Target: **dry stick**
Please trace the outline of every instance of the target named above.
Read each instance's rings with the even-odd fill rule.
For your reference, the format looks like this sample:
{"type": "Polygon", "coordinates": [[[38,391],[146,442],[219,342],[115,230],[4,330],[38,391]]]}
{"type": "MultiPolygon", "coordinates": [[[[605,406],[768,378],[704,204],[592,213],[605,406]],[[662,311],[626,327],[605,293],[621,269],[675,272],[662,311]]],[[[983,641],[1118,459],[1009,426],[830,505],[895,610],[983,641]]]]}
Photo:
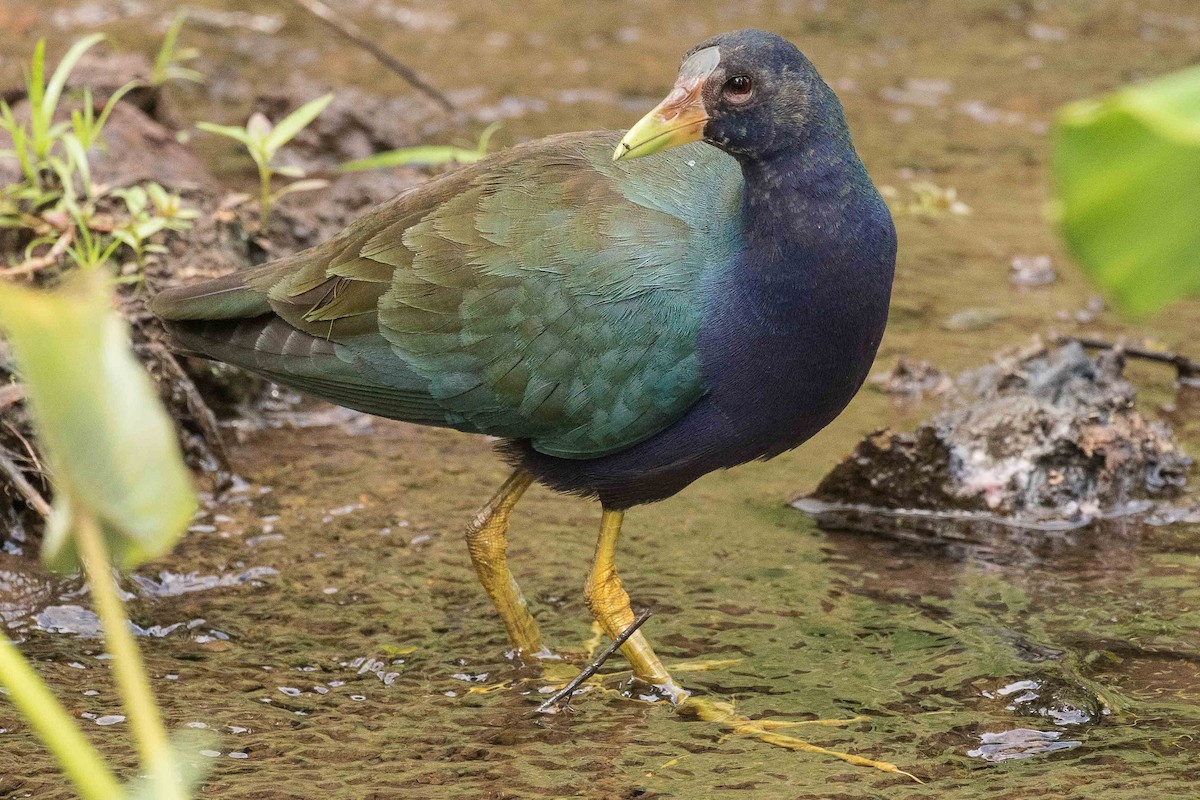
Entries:
{"type": "Polygon", "coordinates": [[[9,408],[23,401],[25,396],[24,390],[21,384],[17,383],[11,383],[0,386],[0,415],[9,408]]]}
{"type": "Polygon", "coordinates": [[[1179,378],[1195,378],[1200,377],[1200,364],[1180,354],[1169,352],[1160,352],[1139,347],[1087,337],[1067,336],[1061,336],[1056,339],[1056,343],[1076,342],[1085,348],[1105,350],[1116,350],[1132,357],[1170,365],[1176,369],[1179,378]]]}
{"type": "Polygon", "coordinates": [[[0,269],[0,277],[7,278],[30,274],[54,265],[66,252],[74,238],[73,229],[69,229],[58,238],[47,252],[40,256],[31,257],[20,264],[10,268],[0,269]]]}
{"type": "Polygon", "coordinates": [[[547,713],[551,707],[569,702],[571,696],[582,684],[593,676],[614,652],[622,646],[651,616],[652,612],[648,609],[641,612],[625,630],[611,642],[572,680],[538,707],[534,713],[547,713]]]}
{"type": "Polygon", "coordinates": [[[378,60],[424,94],[432,99],[448,111],[456,111],[456,107],[445,95],[418,75],[416,71],[401,62],[369,38],[357,25],[341,17],[321,0],[292,0],[306,10],[353,43],[366,50],[378,60]]]}
{"type": "Polygon", "coordinates": [[[28,457],[36,472],[43,474],[47,472],[39,457],[36,449],[32,444],[12,422],[8,420],[2,420],[5,428],[17,439],[24,445],[28,457]]]}
{"type": "Polygon", "coordinates": [[[48,519],[51,513],[51,506],[31,483],[26,478],[16,463],[12,461],[4,450],[0,448],[0,470],[9,480],[24,500],[26,504],[44,519],[48,519]]]}

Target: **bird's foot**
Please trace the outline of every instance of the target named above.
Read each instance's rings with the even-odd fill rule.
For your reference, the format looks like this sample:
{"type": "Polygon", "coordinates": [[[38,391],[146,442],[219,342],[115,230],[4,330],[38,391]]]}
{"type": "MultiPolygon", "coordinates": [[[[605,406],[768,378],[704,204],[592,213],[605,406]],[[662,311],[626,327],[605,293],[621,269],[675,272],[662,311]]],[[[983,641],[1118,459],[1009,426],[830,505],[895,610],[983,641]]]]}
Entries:
{"type": "Polygon", "coordinates": [[[826,726],[843,727],[865,721],[865,717],[860,716],[846,719],[790,721],[756,720],[745,717],[736,713],[732,704],[692,696],[678,706],[679,713],[698,720],[717,723],[730,729],[732,735],[751,737],[770,745],[790,750],[813,753],[832,757],[856,766],[870,767],[881,771],[905,776],[918,783],[924,783],[919,778],[889,762],[875,760],[819,746],[794,736],[777,732],[781,729],[804,726],[826,726]]]}
{"type": "MultiPolygon", "coordinates": [[[[689,694],[673,682],[659,683],[634,676],[627,670],[608,672],[597,672],[584,680],[572,691],[572,696],[596,692],[627,700],[631,699],[646,703],[667,702],[677,705],[685,701],[689,694]]],[[[539,693],[548,695],[560,691],[581,676],[576,666],[563,662],[544,666],[542,676],[547,682],[538,689],[539,693]]],[[[567,705],[565,700],[560,708],[567,705]]]]}
{"type": "Polygon", "coordinates": [[[669,678],[664,682],[656,682],[650,679],[632,675],[623,682],[618,690],[623,697],[644,702],[669,702],[673,705],[678,706],[683,703],[690,697],[690,693],[683,689],[669,678]]]}

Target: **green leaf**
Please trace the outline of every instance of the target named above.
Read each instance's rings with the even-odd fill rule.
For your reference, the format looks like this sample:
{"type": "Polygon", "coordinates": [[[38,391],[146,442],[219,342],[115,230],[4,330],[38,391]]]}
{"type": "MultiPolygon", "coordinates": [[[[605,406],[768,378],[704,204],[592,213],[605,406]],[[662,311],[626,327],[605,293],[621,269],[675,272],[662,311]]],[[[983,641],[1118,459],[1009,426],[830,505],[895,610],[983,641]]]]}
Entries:
{"type": "Polygon", "coordinates": [[[322,179],[305,179],[290,183],[277,192],[272,195],[272,200],[277,200],[289,194],[301,192],[317,190],[325,188],[329,185],[329,181],[322,179]]]}
{"type": "Polygon", "coordinates": [[[383,152],[368,157],[347,162],[337,167],[338,172],[353,172],[418,164],[433,165],[451,163],[469,163],[477,161],[485,157],[482,152],[454,146],[444,146],[431,145],[406,148],[383,152]]]}
{"type": "Polygon", "coordinates": [[[77,172],[82,182],[85,193],[90,196],[92,187],[90,168],[85,146],[75,134],[67,134],[62,137],[61,141],[69,160],[67,177],[69,178],[71,169],[77,172]]]}
{"type": "Polygon", "coordinates": [[[146,210],[150,196],[147,190],[149,187],[144,188],[136,185],[128,188],[111,190],[111,194],[124,202],[131,217],[136,217],[146,210]]]}
{"type": "Polygon", "coordinates": [[[249,144],[249,135],[246,129],[241,127],[220,125],[206,122],[197,122],[196,127],[201,130],[206,132],[236,140],[247,145],[249,144]]]}
{"type": "Polygon", "coordinates": [[[1054,169],[1057,182],[1059,222],[1065,238],[1081,265],[1118,305],[1134,315],[1146,315],[1179,298],[1200,293],[1200,159],[1200,66],[1139,86],[1128,88],[1104,98],[1075,103],[1061,109],[1055,130],[1054,169]]]}
{"type": "Polygon", "coordinates": [[[49,124],[49,120],[43,117],[42,110],[44,105],[45,89],[44,67],[45,61],[45,40],[40,38],[36,44],[31,63],[31,70],[26,82],[27,90],[27,98],[30,109],[30,135],[36,146],[39,141],[45,139],[44,130],[49,124]]]}
{"type": "Polygon", "coordinates": [[[166,30],[162,44],[157,54],[151,74],[151,84],[157,86],[162,84],[169,78],[169,71],[173,62],[177,57],[176,49],[178,37],[186,21],[186,11],[179,11],[166,30]]]}
{"type": "Polygon", "coordinates": [[[327,94],[301,106],[275,125],[274,129],[267,135],[266,148],[271,154],[290,141],[313,121],[334,99],[334,94],[327,94]]]}
{"type": "Polygon", "coordinates": [[[197,70],[176,65],[172,65],[167,71],[166,79],[173,80],[185,81],[199,84],[203,84],[206,80],[205,74],[197,70]]]}
{"type": "Polygon", "coordinates": [[[36,110],[41,108],[45,94],[45,80],[44,76],[45,50],[46,44],[45,39],[39,39],[35,45],[34,53],[31,62],[31,71],[27,81],[27,98],[32,108],[36,110]]]}
{"type": "Polygon", "coordinates": [[[72,277],[58,292],[42,292],[15,285],[0,285],[0,325],[6,333],[24,381],[42,449],[49,464],[56,488],[55,509],[43,543],[43,556],[54,568],[67,569],[78,563],[70,531],[76,516],[86,514],[100,520],[113,561],[127,569],[169,551],[193,516],[196,502],[171,421],[161,406],[152,383],[130,353],[126,327],[112,309],[111,292],[99,273],[72,277]]]}
{"type": "Polygon", "coordinates": [[[84,143],[89,147],[93,145],[99,137],[116,105],[126,94],[140,86],[139,82],[131,81],[118,88],[107,100],[99,116],[92,124],[88,132],[89,136],[84,143]]]}
{"type": "Polygon", "coordinates": [[[503,125],[503,121],[495,121],[487,126],[481,133],[476,149],[480,155],[486,154],[492,137],[503,125]]]}
{"type": "Polygon", "coordinates": [[[52,118],[67,80],[77,63],[87,50],[106,38],[105,34],[97,33],[85,37],[74,43],[58,64],[46,88],[44,96],[41,100],[41,110],[46,120],[52,118]]]}
{"type": "Polygon", "coordinates": [[[268,118],[260,112],[254,112],[250,117],[246,125],[247,138],[252,145],[264,150],[266,149],[266,143],[273,129],[272,125],[268,118]]]}

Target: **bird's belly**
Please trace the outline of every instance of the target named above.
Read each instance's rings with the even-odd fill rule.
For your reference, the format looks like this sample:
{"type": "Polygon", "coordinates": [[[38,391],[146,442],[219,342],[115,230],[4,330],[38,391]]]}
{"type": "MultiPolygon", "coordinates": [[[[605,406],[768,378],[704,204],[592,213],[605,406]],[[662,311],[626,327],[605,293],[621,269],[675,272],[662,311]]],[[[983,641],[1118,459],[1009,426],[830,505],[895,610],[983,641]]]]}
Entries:
{"type": "Polygon", "coordinates": [[[652,438],[626,450],[599,459],[573,460],[545,456],[523,443],[508,443],[504,448],[509,458],[532,472],[539,481],[559,491],[599,498],[607,508],[623,508],[668,498],[707,473],[759,459],[772,457],[803,443],[838,414],[846,402],[830,403],[820,409],[777,406],[774,414],[730,416],[710,395],[701,399],[680,421],[652,438]]]}
{"type": "Polygon", "coordinates": [[[809,303],[763,305],[748,313],[746,304],[711,310],[697,344],[708,392],[676,423],[635,446],[601,458],[586,460],[552,458],[519,444],[509,445],[510,454],[545,484],[562,491],[600,498],[609,508],[622,508],[668,498],[708,472],[778,455],[803,443],[833,420],[847,406],[867,376],[886,324],[891,279],[869,286],[841,287],[833,279],[807,297],[809,303]]]}

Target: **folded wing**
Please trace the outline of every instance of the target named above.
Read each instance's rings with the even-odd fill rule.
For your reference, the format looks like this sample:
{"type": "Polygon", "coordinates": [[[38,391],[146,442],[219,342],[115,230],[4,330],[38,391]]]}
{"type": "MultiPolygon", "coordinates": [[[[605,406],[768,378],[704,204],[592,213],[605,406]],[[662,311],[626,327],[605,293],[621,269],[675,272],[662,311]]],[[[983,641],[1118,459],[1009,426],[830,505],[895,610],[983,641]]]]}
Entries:
{"type": "Polygon", "coordinates": [[[704,391],[695,345],[701,319],[706,276],[733,257],[739,242],[737,224],[741,179],[734,162],[711,147],[693,144],[649,159],[612,163],[616,133],[543,139],[437,178],[372,212],[333,240],[298,256],[237,276],[161,294],[153,304],[185,348],[256,371],[306,392],[376,415],[529,441],[541,452],[566,458],[591,458],[624,449],[677,421],[704,391]]]}

